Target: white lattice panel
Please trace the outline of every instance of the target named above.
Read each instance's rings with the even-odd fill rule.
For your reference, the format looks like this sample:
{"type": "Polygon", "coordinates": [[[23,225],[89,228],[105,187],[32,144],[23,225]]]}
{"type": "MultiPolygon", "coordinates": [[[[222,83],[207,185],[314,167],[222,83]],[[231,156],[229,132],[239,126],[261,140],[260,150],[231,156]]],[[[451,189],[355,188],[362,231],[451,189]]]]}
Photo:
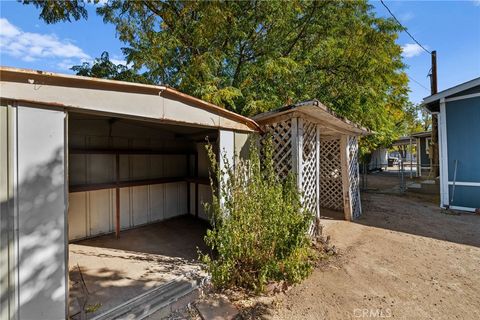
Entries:
{"type": "Polygon", "coordinates": [[[275,166],[275,168],[280,178],[285,179],[288,175],[288,174],[292,173],[293,165],[292,134],[292,126],[291,119],[283,121],[266,125],[264,129],[271,137],[272,142],[273,146],[273,159],[275,166]]]}
{"type": "Polygon", "coordinates": [[[317,214],[317,205],[318,201],[317,182],[319,175],[317,167],[317,142],[317,125],[305,120],[304,119],[303,126],[302,174],[302,181],[303,199],[305,208],[313,214],[317,214]]]}
{"type": "Polygon", "coordinates": [[[320,206],[336,210],[343,210],[343,200],[342,177],[340,147],[340,139],[333,139],[323,140],[322,138],[320,148],[320,206]]]}
{"type": "Polygon", "coordinates": [[[349,189],[352,208],[352,216],[354,219],[359,217],[361,214],[361,208],[359,184],[359,176],[358,157],[359,153],[357,137],[352,136],[348,138],[348,147],[349,157],[348,155],[349,162],[348,166],[349,180],[349,189]]]}

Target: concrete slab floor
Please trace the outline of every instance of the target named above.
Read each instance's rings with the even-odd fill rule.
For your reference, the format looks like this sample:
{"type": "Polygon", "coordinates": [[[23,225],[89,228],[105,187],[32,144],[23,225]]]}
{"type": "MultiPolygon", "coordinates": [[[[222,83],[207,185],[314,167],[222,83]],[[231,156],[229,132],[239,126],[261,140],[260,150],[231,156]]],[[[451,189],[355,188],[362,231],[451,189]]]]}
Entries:
{"type": "Polygon", "coordinates": [[[113,233],[69,244],[70,305],[69,313],[72,319],[81,319],[81,310],[88,310],[86,317],[91,318],[127,301],[140,294],[174,279],[185,278],[191,279],[200,277],[204,275],[197,260],[198,256],[197,248],[205,252],[206,247],[202,239],[208,226],[204,221],[187,216],[183,216],[121,232],[118,240],[113,233]]]}

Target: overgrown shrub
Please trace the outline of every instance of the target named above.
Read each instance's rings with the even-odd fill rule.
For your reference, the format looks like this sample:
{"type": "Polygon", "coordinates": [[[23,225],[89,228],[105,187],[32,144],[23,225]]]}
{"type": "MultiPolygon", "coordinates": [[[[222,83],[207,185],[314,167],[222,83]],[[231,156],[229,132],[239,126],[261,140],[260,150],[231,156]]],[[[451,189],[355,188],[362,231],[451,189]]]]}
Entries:
{"type": "Polygon", "coordinates": [[[282,182],[275,173],[272,152],[271,143],[267,143],[263,150],[261,162],[259,150],[254,143],[250,148],[250,160],[237,162],[234,170],[223,155],[220,160],[224,166],[219,165],[213,152],[211,146],[207,146],[212,164],[211,178],[212,182],[213,200],[211,205],[206,205],[212,222],[212,228],[205,237],[206,244],[212,249],[212,253],[200,256],[211,274],[213,284],[219,288],[240,287],[258,292],[264,290],[267,282],[284,280],[291,284],[300,281],[309,274],[313,266],[312,259],[315,254],[310,244],[310,239],[307,232],[313,218],[312,214],[302,209],[300,194],[295,184],[293,175],[282,182]],[[220,181],[218,190],[213,182],[217,179],[220,181]]]}

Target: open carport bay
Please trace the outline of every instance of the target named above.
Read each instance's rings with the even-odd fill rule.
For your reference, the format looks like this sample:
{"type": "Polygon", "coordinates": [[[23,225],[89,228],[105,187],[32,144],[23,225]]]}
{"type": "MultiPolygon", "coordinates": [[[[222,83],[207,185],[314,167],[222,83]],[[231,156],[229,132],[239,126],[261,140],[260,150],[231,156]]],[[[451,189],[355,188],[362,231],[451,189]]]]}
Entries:
{"type": "Polygon", "coordinates": [[[200,278],[202,274],[198,262],[198,249],[205,250],[203,238],[208,225],[202,204],[211,200],[211,192],[208,183],[208,159],[205,149],[206,137],[215,146],[218,132],[202,128],[176,126],[143,122],[86,114],[70,113],[69,118],[69,256],[70,298],[69,313],[71,317],[81,319],[83,311],[86,318],[92,318],[122,304],[139,295],[174,280],[200,278]]]}

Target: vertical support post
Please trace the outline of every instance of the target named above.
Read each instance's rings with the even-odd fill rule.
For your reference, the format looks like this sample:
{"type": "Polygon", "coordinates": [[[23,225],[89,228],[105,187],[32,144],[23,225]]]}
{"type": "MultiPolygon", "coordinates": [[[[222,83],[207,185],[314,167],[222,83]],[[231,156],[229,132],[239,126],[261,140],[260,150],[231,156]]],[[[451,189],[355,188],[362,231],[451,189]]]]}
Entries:
{"type": "Polygon", "coordinates": [[[199,198],[198,177],[199,172],[198,167],[198,152],[199,151],[195,152],[194,167],[195,187],[195,217],[198,218],[199,214],[199,198]]]}
{"type": "Polygon", "coordinates": [[[120,180],[120,163],[119,159],[120,157],[119,153],[116,153],[116,190],[115,188],[116,194],[116,219],[115,232],[117,240],[119,238],[120,228],[120,190],[119,186],[120,180]]]}
{"type": "Polygon", "coordinates": [[[420,151],[421,146],[420,139],[418,138],[416,138],[417,157],[417,177],[421,177],[422,173],[421,172],[421,149],[420,151]]]}
{"type": "MultiPolygon", "coordinates": [[[[431,143],[432,145],[430,159],[431,157],[431,173],[435,179],[439,174],[439,158],[438,135],[438,127],[439,125],[438,121],[437,114],[432,114],[432,126],[431,143]]],[[[431,64],[432,68],[431,73],[431,94],[433,95],[438,92],[437,71],[437,59],[436,50],[431,52],[431,64]]]]}
{"type": "Polygon", "coordinates": [[[302,192],[304,191],[303,174],[303,165],[304,167],[303,160],[303,136],[304,132],[303,127],[303,118],[298,117],[298,150],[297,156],[298,158],[297,163],[298,167],[297,172],[299,190],[302,192]]]}
{"type": "MultiPolygon", "coordinates": [[[[187,214],[191,214],[191,196],[190,183],[189,179],[187,179],[186,189],[187,195],[187,214]]],[[[191,177],[190,172],[190,163],[191,153],[187,153],[186,157],[186,174],[187,178],[191,177]]]]}
{"type": "Polygon", "coordinates": [[[351,221],[353,220],[352,213],[352,207],[350,193],[349,168],[349,156],[348,135],[342,135],[340,141],[341,170],[342,174],[342,180],[343,202],[345,220],[351,221]]]}
{"type": "Polygon", "coordinates": [[[234,132],[229,130],[224,130],[220,129],[219,132],[219,145],[218,149],[219,155],[219,163],[220,175],[218,179],[219,187],[219,203],[222,210],[225,209],[225,205],[226,197],[231,197],[230,191],[224,186],[228,186],[229,180],[229,176],[228,172],[234,168],[235,162],[235,153],[234,132]],[[224,193],[220,191],[221,190],[225,192],[224,193]]]}
{"type": "Polygon", "coordinates": [[[360,181],[359,162],[360,152],[358,144],[359,144],[359,137],[355,137],[357,152],[357,158],[355,159],[356,163],[356,167],[357,171],[356,176],[358,180],[356,183],[357,187],[358,188],[354,191],[358,194],[357,195],[359,211],[359,215],[363,214],[362,213],[361,199],[360,190],[360,181]]]}
{"type": "Polygon", "coordinates": [[[449,197],[449,183],[448,150],[447,124],[446,119],[446,103],[444,97],[440,101],[440,113],[438,113],[439,127],[438,125],[439,147],[439,151],[441,155],[440,164],[440,195],[441,201],[440,206],[447,208],[451,205],[449,197]]]}
{"type": "Polygon", "coordinates": [[[412,138],[410,135],[410,141],[409,139],[410,145],[410,149],[409,147],[410,151],[410,179],[414,178],[413,177],[413,163],[412,159],[413,153],[413,149],[412,138]]]}
{"type": "Polygon", "coordinates": [[[0,106],[0,199],[1,197],[0,208],[0,272],[5,276],[0,283],[0,319],[13,319],[18,310],[19,306],[17,303],[18,289],[17,283],[18,275],[17,260],[18,256],[16,255],[18,242],[16,236],[16,220],[15,201],[18,200],[16,193],[18,191],[16,179],[16,132],[17,119],[16,112],[16,106],[7,104],[0,106]]]}
{"type": "Polygon", "coordinates": [[[302,171],[303,165],[302,161],[303,157],[303,119],[298,117],[296,118],[292,118],[292,133],[291,137],[292,141],[292,154],[293,160],[292,158],[293,173],[295,174],[297,183],[297,187],[301,193],[303,190],[303,186],[302,171]]]}
{"type": "Polygon", "coordinates": [[[299,151],[298,146],[298,118],[292,118],[291,121],[291,137],[292,159],[292,170],[294,175],[296,175],[297,183],[297,187],[299,187],[298,184],[299,157],[298,155],[299,151]]]}
{"type": "Polygon", "coordinates": [[[321,180],[320,182],[321,177],[320,172],[320,151],[321,153],[320,144],[320,125],[316,125],[316,183],[317,181],[316,190],[316,194],[317,214],[317,218],[321,218],[320,205],[320,188],[321,180]]]}

